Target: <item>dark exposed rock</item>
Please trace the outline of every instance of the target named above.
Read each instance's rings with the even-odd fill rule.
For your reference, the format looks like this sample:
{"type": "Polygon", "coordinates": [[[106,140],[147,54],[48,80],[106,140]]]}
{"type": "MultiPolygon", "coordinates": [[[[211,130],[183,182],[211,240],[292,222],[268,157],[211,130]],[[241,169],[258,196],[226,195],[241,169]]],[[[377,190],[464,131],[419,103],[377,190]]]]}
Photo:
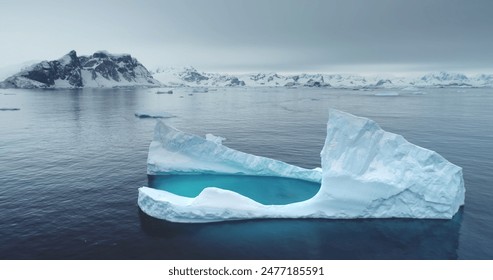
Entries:
{"type": "Polygon", "coordinates": [[[196,70],[193,68],[189,68],[187,69],[182,74],[181,72],[181,77],[184,81],[191,82],[199,82],[204,80],[208,80],[209,78],[201,74],[196,70]]]}
{"type": "Polygon", "coordinates": [[[310,79],[304,84],[304,86],[309,87],[319,87],[326,86],[323,80],[323,77],[322,80],[318,80],[310,79]]]}
{"type": "Polygon", "coordinates": [[[305,86],[312,87],[320,87],[321,85],[322,84],[318,81],[315,81],[311,79],[305,84],[305,86]]]}
{"type": "Polygon", "coordinates": [[[260,74],[252,75],[251,78],[253,81],[257,81],[265,78],[266,76],[266,75],[262,73],[258,73],[260,74]]]}
{"type": "Polygon", "coordinates": [[[377,87],[379,87],[385,84],[392,84],[392,81],[391,81],[387,79],[383,80],[384,79],[379,80],[375,85],[377,87]]]}
{"type": "Polygon", "coordinates": [[[279,79],[280,77],[276,74],[272,74],[274,75],[269,76],[267,80],[267,82],[273,81],[275,79],[273,78],[279,79]]]}
{"type": "Polygon", "coordinates": [[[93,71],[97,73],[100,73],[103,77],[107,79],[111,79],[116,81],[120,81],[120,80],[117,69],[114,62],[105,59],[95,67],[93,71]]]}
{"type": "Polygon", "coordinates": [[[231,78],[230,83],[229,82],[228,86],[245,86],[245,82],[240,80],[236,77],[232,77],[234,78],[231,78]]]}

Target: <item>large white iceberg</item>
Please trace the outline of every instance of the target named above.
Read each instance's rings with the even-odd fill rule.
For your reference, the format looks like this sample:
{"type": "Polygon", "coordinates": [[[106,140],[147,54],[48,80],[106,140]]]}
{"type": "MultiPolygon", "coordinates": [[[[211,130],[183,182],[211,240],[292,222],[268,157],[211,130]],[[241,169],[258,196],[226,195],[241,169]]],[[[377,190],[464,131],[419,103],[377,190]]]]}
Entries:
{"type": "Polygon", "coordinates": [[[179,173],[209,173],[276,176],[318,181],[322,175],[320,191],[313,197],[305,201],[284,205],[264,205],[237,193],[214,187],[206,188],[195,198],[182,197],[165,191],[144,187],[140,187],[138,202],[141,209],[150,216],[174,222],[206,222],[258,218],[332,218],[415,218],[450,219],[464,203],[465,191],[461,168],[449,162],[437,153],[409,143],[402,136],[384,131],[374,121],[331,109],[327,129],[327,137],[321,154],[322,160],[322,169],[307,170],[275,160],[243,153],[197,136],[186,134],[159,122],[156,127],[154,139],[149,149],[148,166],[148,174],[179,173]]]}

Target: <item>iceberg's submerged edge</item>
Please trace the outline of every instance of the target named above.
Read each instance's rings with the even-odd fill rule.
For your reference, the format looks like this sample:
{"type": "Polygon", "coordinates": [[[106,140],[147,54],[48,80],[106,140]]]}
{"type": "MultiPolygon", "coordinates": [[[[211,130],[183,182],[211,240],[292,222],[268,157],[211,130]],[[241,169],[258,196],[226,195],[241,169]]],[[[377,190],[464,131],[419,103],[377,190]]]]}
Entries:
{"type": "Polygon", "coordinates": [[[153,140],[150,146],[147,166],[148,174],[183,174],[206,173],[285,177],[322,183],[321,188],[315,196],[305,201],[283,205],[265,205],[234,192],[214,187],[205,188],[196,198],[182,197],[166,191],[145,187],[139,188],[138,204],[142,211],[153,217],[174,222],[197,223],[259,218],[323,218],[342,219],[365,218],[410,218],[451,219],[464,202],[465,190],[461,168],[451,163],[435,152],[412,144],[399,135],[384,131],[374,121],[331,109],[327,126],[327,135],[321,155],[323,167],[311,170],[298,167],[279,161],[240,152],[222,145],[220,141],[209,140],[177,130],[158,121],[153,140]]]}

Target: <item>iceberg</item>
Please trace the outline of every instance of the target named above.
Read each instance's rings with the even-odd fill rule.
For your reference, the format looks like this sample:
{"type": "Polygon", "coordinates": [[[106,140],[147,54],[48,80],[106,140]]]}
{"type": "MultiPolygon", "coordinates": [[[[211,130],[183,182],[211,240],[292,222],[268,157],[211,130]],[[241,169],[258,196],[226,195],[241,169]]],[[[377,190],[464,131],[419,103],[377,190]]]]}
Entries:
{"type": "Polygon", "coordinates": [[[210,90],[207,88],[195,88],[191,91],[194,93],[206,93],[210,90]]]}
{"type": "Polygon", "coordinates": [[[322,183],[316,196],[304,201],[282,205],[265,205],[234,192],[222,189],[218,186],[205,188],[198,196],[191,198],[180,196],[166,191],[145,187],[139,188],[138,204],[143,212],[153,217],[174,222],[197,223],[259,218],[316,218],[339,219],[370,218],[410,218],[451,219],[464,203],[465,191],[461,168],[451,163],[435,152],[412,144],[399,135],[384,131],[374,121],[331,109],[327,126],[327,135],[321,155],[322,167],[311,170],[305,169],[275,160],[244,153],[229,148],[219,143],[179,131],[158,121],[154,137],[149,149],[148,174],[166,174],[207,173],[287,177],[322,183]]]}
{"type": "Polygon", "coordinates": [[[166,91],[157,91],[154,93],[159,94],[173,94],[173,90],[170,90],[166,91]]]}

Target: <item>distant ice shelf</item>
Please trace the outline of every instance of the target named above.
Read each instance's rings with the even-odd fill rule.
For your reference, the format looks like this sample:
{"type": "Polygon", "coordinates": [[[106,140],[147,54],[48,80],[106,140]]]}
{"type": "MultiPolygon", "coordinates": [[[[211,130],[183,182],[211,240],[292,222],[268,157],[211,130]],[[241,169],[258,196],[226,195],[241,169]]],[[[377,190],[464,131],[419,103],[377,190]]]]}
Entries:
{"type": "Polygon", "coordinates": [[[224,146],[214,136],[207,139],[179,131],[158,121],[148,155],[148,174],[227,174],[286,177],[322,183],[319,192],[309,200],[283,205],[265,205],[237,193],[215,186],[206,188],[195,198],[184,197],[166,191],[145,187],[139,189],[138,204],[142,211],[153,217],[174,222],[196,223],[265,218],[317,218],[340,219],[369,218],[412,218],[451,219],[464,202],[465,189],[461,168],[451,163],[435,152],[412,144],[399,135],[384,131],[374,121],[331,109],[327,126],[327,135],[321,155],[322,168],[305,169],[276,160],[244,153],[224,146]]]}

